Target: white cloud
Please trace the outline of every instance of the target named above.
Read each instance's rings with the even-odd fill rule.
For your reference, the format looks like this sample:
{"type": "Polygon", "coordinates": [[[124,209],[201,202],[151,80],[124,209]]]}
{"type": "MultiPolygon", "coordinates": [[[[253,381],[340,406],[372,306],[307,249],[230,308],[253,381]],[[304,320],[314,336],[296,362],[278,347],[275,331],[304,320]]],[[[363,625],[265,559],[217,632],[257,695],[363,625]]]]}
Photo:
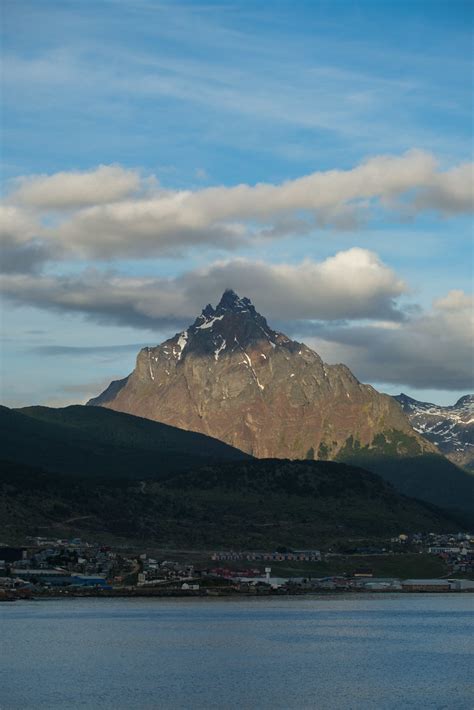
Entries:
{"type": "Polygon", "coordinates": [[[461,290],[457,289],[449,291],[447,295],[434,301],[434,307],[438,310],[461,314],[465,312],[470,313],[472,319],[472,314],[473,304],[472,297],[461,290]]]}
{"type": "Polygon", "coordinates": [[[353,248],[319,262],[308,259],[297,265],[283,264],[272,264],[244,259],[236,259],[216,263],[205,269],[186,274],[179,280],[190,294],[192,303],[212,301],[226,288],[231,287],[240,293],[248,295],[258,306],[263,313],[275,319],[326,319],[331,320],[345,318],[396,318],[401,316],[394,306],[394,299],[406,291],[406,285],[374,253],[364,249],[353,248]]]}
{"type": "MultiPolygon", "coordinates": [[[[40,228],[42,240],[69,257],[111,259],[127,257],[144,258],[164,253],[180,254],[188,247],[205,244],[229,250],[256,240],[277,238],[294,233],[307,233],[317,228],[337,227],[347,229],[355,226],[360,219],[370,219],[373,212],[381,207],[405,216],[407,211],[413,216],[425,210],[434,210],[445,216],[472,210],[472,183],[468,178],[471,167],[464,165],[445,172],[438,172],[434,156],[415,150],[400,156],[376,156],[349,170],[334,170],[315,173],[279,184],[238,185],[233,187],[215,187],[196,190],[160,190],[152,178],[141,178],[138,172],[115,166],[100,166],[96,170],[19,178],[17,190],[9,195],[9,202],[17,211],[26,205],[42,211],[44,216],[40,228]],[[51,220],[51,210],[66,209],[70,211],[51,220]]],[[[24,235],[18,235],[18,241],[25,241],[24,235]]]]}
{"type": "Polygon", "coordinates": [[[2,239],[7,239],[12,242],[23,243],[27,242],[35,236],[39,228],[37,221],[26,211],[14,205],[7,204],[3,205],[0,204],[0,235],[2,239]]]}
{"type": "MultiPolygon", "coordinates": [[[[43,242],[39,236],[42,230],[36,219],[27,211],[21,209],[14,205],[0,205],[0,245],[1,249],[0,270],[8,272],[29,272],[39,269],[44,262],[50,258],[50,251],[51,245],[43,242]]],[[[59,244],[55,249],[57,258],[62,250],[59,244]]]]}
{"type": "Polygon", "coordinates": [[[473,356],[474,334],[474,306],[472,296],[455,289],[434,302],[431,310],[417,315],[388,328],[383,324],[373,324],[369,326],[334,327],[330,325],[321,326],[316,336],[305,339],[329,362],[345,362],[361,380],[386,383],[417,388],[434,388],[442,390],[459,390],[472,391],[474,387],[474,367],[473,356]]]}
{"type": "Polygon", "coordinates": [[[447,214],[471,211],[473,207],[473,187],[474,183],[473,164],[467,163],[458,166],[442,174],[438,174],[434,176],[431,184],[422,189],[415,199],[414,204],[417,210],[432,209],[447,214]]]}
{"type": "Polygon", "coordinates": [[[54,209],[75,208],[90,205],[107,203],[122,199],[138,191],[142,182],[142,178],[137,170],[125,169],[118,165],[101,165],[94,169],[87,171],[64,171],[49,175],[35,175],[17,178],[13,183],[16,189],[8,196],[11,202],[43,209],[54,209]]]}

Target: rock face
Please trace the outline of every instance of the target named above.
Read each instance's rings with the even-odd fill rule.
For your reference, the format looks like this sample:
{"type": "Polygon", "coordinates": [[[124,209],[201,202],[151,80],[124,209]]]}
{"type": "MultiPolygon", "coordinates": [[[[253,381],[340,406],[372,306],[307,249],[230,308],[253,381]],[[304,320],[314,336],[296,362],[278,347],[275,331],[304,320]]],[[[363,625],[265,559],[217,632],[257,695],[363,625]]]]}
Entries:
{"type": "Polygon", "coordinates": [[[474,470],[474,395],[470,394],[462,397],[452,406],[439,406],[429,403],[417,401],[402,393],[393,398],[399,402],[415,430],[437,446],[440,451],[455,463],[474,470]]]}
{"type": "Polygon", "coordinates": [[[190,327],[158,346],[145,348],[138,355],[135,370],[124,380],[114,382],[97,398],[90,400],[89,405],[106,407],[210,435],[257,457],[304,459],[332,459],[351,448],[376,447],[387,443],[401,455],[434,451],[433,447],[415,432],[398,404],[390,397],[379,393],[369,385],[361,384],[345,365],[326,365],[313,350],[272,329],[247,298],[241,298],[228,289],[215,309],[208,305],[190,327]]]}

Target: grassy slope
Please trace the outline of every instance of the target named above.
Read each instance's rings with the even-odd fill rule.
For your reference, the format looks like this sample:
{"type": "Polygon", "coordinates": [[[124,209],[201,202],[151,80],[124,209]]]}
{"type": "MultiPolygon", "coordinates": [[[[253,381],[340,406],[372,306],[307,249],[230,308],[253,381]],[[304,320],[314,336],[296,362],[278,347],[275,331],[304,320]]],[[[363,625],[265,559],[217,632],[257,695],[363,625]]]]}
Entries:
{"type": "Polygon", "coordinates": [[[246,454],[210,437],[106,409],[80,406],[72,406],[64,408],[30,407],[19,410],[12,410],[0,406],[0,425],[3,433],[0,456],[5,459],[30,465],[39,466],[61,473],[107,477],[155,477],[201,464],[209,460],[236,460],[249,458],[246,454]]]}

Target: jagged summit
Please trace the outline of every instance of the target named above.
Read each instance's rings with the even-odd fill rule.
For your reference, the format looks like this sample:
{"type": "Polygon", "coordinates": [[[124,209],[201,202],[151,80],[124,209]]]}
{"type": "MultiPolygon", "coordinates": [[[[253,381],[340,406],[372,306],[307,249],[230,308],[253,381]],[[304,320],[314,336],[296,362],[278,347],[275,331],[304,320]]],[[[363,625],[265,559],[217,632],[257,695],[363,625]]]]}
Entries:
{"type": "Polygon", "coordinates": [[[215,310],[211,304],[207,304],[203,310],[201,315],[208,317],[219,315],[230,312],[233,313],[243,313],[248,312],[252,314],[256,313],[255,308],[248,297],[240,298],[236,292],[232,289],[226,289],[223,294],[215,310]]]}
{"type": "Polygon", "coordinates": [[[193,324],[164,343],[180,364],[191,354],[213,355],[216,361],[232,352],[244,349],[262,342],[267,343],[272,347],[284,345],[290,348],[293,341],[280,333],[270,328],[265,318],[257,312],[249,298],[245,297],[241,298],[231,289],[226,289],[215,309],[210,303],[204,308],[193,324]]]}
{"type": "Polygon", "coordinates": [[[242,300],[234,290],[229,288],[225,290],[218,305],[216,309],[217,311],[228,310],[242,310],[246,308],[250,305],[252,305],[250,299],[244,297],[242,300]]]}

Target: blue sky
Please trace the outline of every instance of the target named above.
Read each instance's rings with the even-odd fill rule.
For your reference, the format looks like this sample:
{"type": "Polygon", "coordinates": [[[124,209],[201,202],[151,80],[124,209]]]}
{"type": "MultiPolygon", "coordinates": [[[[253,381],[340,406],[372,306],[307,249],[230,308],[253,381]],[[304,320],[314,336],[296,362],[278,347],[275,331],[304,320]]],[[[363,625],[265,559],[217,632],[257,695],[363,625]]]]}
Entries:
{"type": "Polygon", "coordinates": [[[216,302],[224,285],[245,291],[271,322],[313,346],[330,362],[345,361],[360,379],[392,393],[400,391],[446,404],[472,388],[472,226],[469,164],[472,159],[472,3],[456,1],[402,2],[177,2],[94,0],[32,1],[3,0],[2,179],[6,220],[2,363],[3,401],[8,404],[84,402],[110,379],[128,374],[140,344],[156,344],[193,318],[208,300],[216,302]]]}

